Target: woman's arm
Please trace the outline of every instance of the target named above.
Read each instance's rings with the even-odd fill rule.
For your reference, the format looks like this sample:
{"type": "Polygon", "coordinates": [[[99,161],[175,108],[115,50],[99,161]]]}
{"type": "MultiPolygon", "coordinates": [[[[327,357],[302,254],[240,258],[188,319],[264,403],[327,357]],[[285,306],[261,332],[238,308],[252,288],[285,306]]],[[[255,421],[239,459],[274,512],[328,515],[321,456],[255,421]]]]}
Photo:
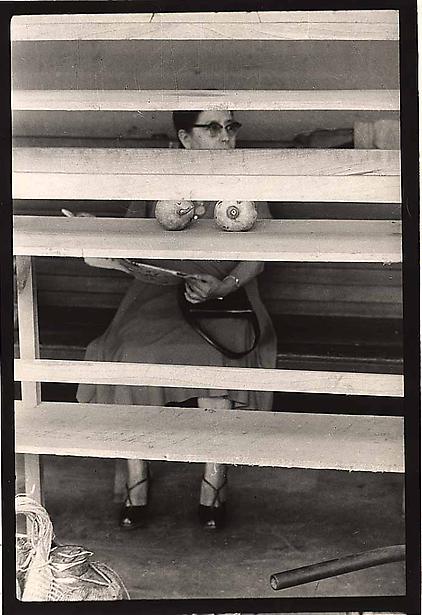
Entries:
{"type": "Polygon", "coordinates": [[[222,281],[210,274],[198,274],[186,283],[185,296],[187,300],[193,303],[198,303],[212,298],[223,297],[243,286],[262,272],[264,268],[264,263],[257,261],[242,261],[237,264],[230,273],[222,281]]]}
{"type": "MultiPolygon", "coordinates": [[[[262,272],[264,268],[264,263],[257,261],[242,261],[235,266],[228,276],[221,280],[211,275],[203,274],[198,275],[195,280],[190,281],[186,283],[185,297],[193,303],[198,303],[211,298],[223,297],[243,286],[262,272]]],[[[260,201],[255,203],[258,215],[258,219],[267,219],[272,217],[268,204],[264,201],[260,201]]]]}

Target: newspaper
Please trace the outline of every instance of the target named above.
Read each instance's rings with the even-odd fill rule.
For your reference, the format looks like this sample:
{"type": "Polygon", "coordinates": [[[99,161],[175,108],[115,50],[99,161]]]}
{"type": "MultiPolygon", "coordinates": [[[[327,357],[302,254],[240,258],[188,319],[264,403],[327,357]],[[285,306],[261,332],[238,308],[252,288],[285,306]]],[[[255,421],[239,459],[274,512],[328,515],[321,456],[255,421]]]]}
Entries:
{"type": "Polygon", "coordinates": [[[150,283],[162,285],[176,285],[184,280],[197,278],[196,274],[189,274],[178,270],[166,268],[156,265],[154,265],[133,259],[121,258],[92,258],[86,257],[84,260],[88,265],[101,268],[121,270],[137,279],[150,283]]]}

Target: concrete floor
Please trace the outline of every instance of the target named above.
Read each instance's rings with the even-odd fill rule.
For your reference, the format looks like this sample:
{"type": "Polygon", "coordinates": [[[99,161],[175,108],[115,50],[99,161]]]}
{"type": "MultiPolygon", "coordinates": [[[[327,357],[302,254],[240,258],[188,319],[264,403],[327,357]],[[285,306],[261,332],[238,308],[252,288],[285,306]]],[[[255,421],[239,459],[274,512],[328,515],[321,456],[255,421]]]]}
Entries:
{"type": "Polygon", "coordinates": [[[106,562],[122,576],[133,599],[174,598],[226,598],[351,596],[400,595],[405,593],[405,572],[403,563],[389,564],[277,592],[270,589],[269,578],[272,573],[360,551],[404,542],[404,522],[401,513],[402,475],[250,467],[238,466],[230,469],[230,522],[224,531],[208,534],[197,525],[196,511],[201,471],[200,464],[152,462],[151,522],[147,528],[127,533],[120,531],[115,522],[119,506],[112,503],[112,495],[114,460],[46,456],[44,460],[45,505],[52,519],[57,539],[60,544],[80,544],[94,551],[96,559],[106,562]]]}

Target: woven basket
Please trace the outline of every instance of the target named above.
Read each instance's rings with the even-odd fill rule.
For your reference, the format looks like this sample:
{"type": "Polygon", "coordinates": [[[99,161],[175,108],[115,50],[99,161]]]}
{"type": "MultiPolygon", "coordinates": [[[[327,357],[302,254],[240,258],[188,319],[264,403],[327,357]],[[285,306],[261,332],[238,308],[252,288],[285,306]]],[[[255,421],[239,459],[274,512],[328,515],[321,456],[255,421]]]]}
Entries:
{"type": "Polygon", "coordinates": [[[16,557],[17,597],[23,601],[60,601],[123,600],[130,599],[127,589],[117,573],[105,564],[91,560],[93,553],[84,547],[75,545],[62,545],[51,547],[54,534],[51,521],[45,509],[33,499],[25,495],[17,495],[16,500],[16,514],[25,515],[27,522],[27,534],[16,536],[16,557]]]}

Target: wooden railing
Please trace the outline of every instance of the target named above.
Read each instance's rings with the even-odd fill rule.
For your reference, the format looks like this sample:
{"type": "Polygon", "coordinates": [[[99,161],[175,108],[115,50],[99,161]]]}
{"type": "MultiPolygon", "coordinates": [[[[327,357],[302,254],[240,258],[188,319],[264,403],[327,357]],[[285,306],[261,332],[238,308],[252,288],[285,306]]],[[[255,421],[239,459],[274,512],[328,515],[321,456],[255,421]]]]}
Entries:
{"type": "MultiPolygon", "coordinates": [[[[25,454],[27,491],[41,499],[41,479],[37,455],[53,454],[255,464],[276,466],[404,472],[403,423],[401,417],[363,416],[270,412],[199,410],[194,413],[182,409],[42,402],[39,383],[48,381],[219,388],[402,397],[404,379],[400,375],[253,369],[43,360],[39,359],[36,282],[33,272],[33,257],[116,257],[249,260],[336,263],[401,263],[401,226],[398,220],[261,220],[252,232],[231,235],[217,230],[210,221],[199,221],[185,233],[164,233],[154,219],[101,219],[16,216],[14,246],[17,262],[20,357],[16,362],[16,377],[22,381],[22,401],[16,404],[16,452],[25,454]]],[[[400,152],[370,150],[267,150],[209,151],[53,148],[15,148],[13,164],[13,195],[15,199],[240,199],[327,202],[400,203],[400,152]]],[[[91,16],[41,16],[13,18],[12,40],[30,42],[60,40],[396,40],[398,31],[397,14],[391,11],[218,14],[91,16]]],[[[207,90],[175,91],[63,90],[13,91],[14,111],[72,111],[210,109],[274,110],[399,110],[399,92],[388,90],[295,91],[207,90]]]]}
{"type": "Polygon", "coordinates": [[[27,41],[78,40],[243,40],[251,41],[262,40],[398,40],[398,16],[396,11],[283,11],[259,12],[247,12],[160,14],[155,13],[135,14],[91,15],[88,24],[82,15],[33,16],[29,21],[22,16],[13,23],[12,40],[27,41]]]}

